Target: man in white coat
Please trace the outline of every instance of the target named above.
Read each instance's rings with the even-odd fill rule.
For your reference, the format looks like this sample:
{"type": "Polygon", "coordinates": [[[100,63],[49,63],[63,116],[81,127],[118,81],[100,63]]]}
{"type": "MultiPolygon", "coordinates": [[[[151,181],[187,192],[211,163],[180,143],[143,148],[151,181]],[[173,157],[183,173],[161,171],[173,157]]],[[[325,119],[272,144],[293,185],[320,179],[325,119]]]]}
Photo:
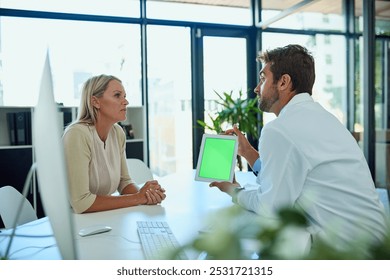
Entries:
{"type": "Polygon", "coordinates": [[[258,151],[253,148],[236,126],[225,133],[239,135],[239,154],[244,157],[257,175],[256,182],[243,187],[237,182],[214,182],[209,185],[231,195],[236,203],[246,209],[265,216],[274,217],[279,208],[290,207],[302,210],[310,223],[309,230],[315,240],[319,235],[330,240],[334,244],[344,245],[360,238],[369,242],[379,242],[385,236],[386,226],[384,208],[380,202],[365,158],[357,143],[345,126],[316,102],[312,99],[312,90],[315,79],[314,59],[307,49],[299,45],[290,45],[259,53],[258,60],[264,63],[259,75],[259,83],[255,90],[259,100],[259,108],[264,112],[273,112],[278,117],[263,127],[259,141],[258,151]]]}

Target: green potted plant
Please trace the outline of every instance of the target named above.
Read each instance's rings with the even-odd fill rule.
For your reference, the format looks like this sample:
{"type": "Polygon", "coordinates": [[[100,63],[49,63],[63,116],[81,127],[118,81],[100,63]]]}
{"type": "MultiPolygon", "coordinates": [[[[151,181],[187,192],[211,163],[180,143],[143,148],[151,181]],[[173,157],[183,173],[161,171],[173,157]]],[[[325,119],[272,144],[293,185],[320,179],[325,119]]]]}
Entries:
{"type": "MultiPolygon", "coordinates": [[[[205,121],[197,120],[197,123],[204,128],[212,131],[218,134],[224,131],[226,126],[230,126],[236,123],[242,132],[252,136],[254,139],[258,139],[259,135],[258,127],[262,124],[257,115],[261,112],[257,105],[257,98],[247,98],[240,89],[237,99],[233,97],[233,91],[220,93],[214,91],[219,99],[216,101],[220,108],[217,112],[208,113],[211,123],[206,123],[205,121]]],[[[242,164],[241,157],[237,156],[237,163],[240,170],[242,170],[242,164]]]]}

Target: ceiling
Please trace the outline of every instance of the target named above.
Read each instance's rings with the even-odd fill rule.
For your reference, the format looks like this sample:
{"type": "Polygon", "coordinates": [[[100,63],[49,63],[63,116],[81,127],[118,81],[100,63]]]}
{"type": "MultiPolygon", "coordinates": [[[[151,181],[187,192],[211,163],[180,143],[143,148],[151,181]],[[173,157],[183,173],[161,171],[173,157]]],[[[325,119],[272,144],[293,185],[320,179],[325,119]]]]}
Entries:
{"type": "MultiPolygon", "coordinates": [[[[319,12],[325,14],[342,14],[342,0],[314,0],[298,10],[301,12],[319,12]]],[[[251,0],[152,0],[155,1],[159,1],[174,2],[198,4],[219,6],[236,7],[249,8],[251,0]]],[[[305,2],[310,2],[311,1],[295,0],[263,0],[263,9],[276,10],[282,11],[299,4],[305,2]]],[[[375,1],[376,18],[381,19],[390,20],[390,0],[384,0],[382,1],[375,1]]],[[[355,6],[356,4],[355,11],[357,16],[362,16],[362,4],[363,0],[355,0],[355,6]]]]}

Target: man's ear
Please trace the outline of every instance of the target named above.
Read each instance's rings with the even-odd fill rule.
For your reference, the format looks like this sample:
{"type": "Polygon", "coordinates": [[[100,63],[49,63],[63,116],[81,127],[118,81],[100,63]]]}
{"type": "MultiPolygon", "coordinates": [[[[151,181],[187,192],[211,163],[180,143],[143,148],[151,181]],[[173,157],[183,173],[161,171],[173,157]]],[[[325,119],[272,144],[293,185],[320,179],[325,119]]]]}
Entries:
{"type": "Polygon", "coordinates": [[[287,90],[291,89],[292,85],[292,83],[291,76],[287,74],[283,74],[279,80],[279,82],[278,83],[281,90],[287,90]]]}
{"type": "Polygon", "coordinates": [[[91,97],[91,102],[92,106],[98,109],[100,109],[100,103],[98,98],[94,96],[91,97]]]}

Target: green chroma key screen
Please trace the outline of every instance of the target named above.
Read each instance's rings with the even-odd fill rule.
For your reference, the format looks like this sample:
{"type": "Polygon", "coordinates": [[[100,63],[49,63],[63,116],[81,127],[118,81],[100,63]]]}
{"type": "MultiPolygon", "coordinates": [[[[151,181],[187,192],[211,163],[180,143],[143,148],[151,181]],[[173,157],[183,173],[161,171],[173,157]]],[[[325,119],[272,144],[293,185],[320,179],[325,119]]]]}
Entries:
{"type": "Polygon", "coordinates": [[[208,178],[213,178],[217,180],[229,180],[232,166],[235,162],[235,149],[236,141],[233,139],[209,138],[206,138],[204,145],[204,151],[202,155],[199,172],[199,177],[208,178]]]}

